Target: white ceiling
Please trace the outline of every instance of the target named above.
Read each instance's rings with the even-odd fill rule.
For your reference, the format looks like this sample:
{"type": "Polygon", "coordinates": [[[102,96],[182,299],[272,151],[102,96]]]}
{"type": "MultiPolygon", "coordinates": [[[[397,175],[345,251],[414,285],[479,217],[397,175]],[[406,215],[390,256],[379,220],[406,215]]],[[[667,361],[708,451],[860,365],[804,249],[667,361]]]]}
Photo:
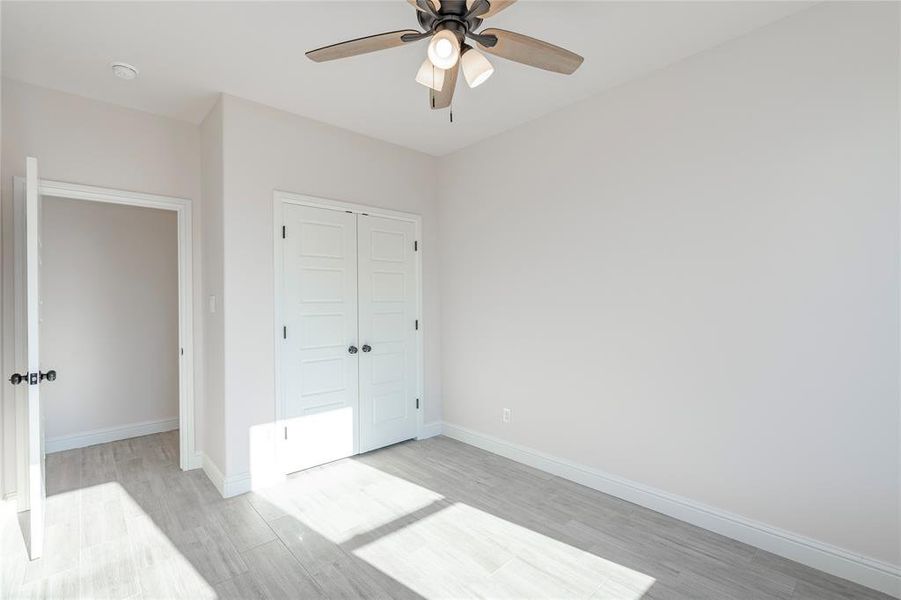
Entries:
{"type": "Polygon", "coordinates": [[[414,82],[414,75],[425,54],[425,42],[329,63],[314,63],[303,57],[306,50],[355,37],[417,26],[413,8],[404,1],[332,2],[2,2],[2,70],[5,77],[197,123],[203,118],[221,91],[435,155],[445,154],[713,46],[810,6],[806,2],[572,2],[524,0],[489,20],[488,25],[521,32],[573,50],[586,58],[582,67],[572,76],[553,74],[493,57],[496,74],[478,89],[470,90],[461,79],[454,104],[454,123],[448,123],[448,111],[430,111],[427,90],[414,82]],[[141,77],[131,82],[113,78],[108,64],[116,60],[139,67],[141,77]]]}

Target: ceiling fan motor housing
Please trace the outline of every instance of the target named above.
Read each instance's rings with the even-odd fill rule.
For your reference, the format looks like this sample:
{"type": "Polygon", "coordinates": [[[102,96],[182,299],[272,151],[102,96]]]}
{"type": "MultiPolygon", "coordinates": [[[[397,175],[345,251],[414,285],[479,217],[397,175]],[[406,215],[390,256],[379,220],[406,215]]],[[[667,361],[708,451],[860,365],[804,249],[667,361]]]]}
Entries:
{"type": "Polygon", "coordinates": [[[459,21],[458,20],[447,20],[436,23],[435,32],[446,30],[455,34],[461,46],[462,46],[467,32],[467,28],[465,24],[459,21]]]}
{"type": "Polygon", "coordinates": [[[476,30],[482,24],[482,19],[474,16],[466,17],[468,12],[465,0],[443,0],[437,16],[423,11],[416,11],[418,20],[422,28],[427,31],[433,33],[446,29],[455,33],[461,43],[468,32],[476,30]]]}

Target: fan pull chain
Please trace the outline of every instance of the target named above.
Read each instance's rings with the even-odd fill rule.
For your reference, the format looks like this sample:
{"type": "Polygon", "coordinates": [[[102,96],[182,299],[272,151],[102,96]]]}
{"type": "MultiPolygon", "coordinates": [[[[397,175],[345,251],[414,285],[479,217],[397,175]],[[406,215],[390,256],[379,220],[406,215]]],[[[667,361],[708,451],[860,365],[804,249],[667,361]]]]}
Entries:
{"type": "MultiPolygon", "coordinates": [[[[430,87],[429,92],[430,92],[431,106],[433,110],[435,107],[435,91],[433,87],[430,87]]],[[[432,68],[432,84],[434,85],[435,80],[436,76],[436,68],[433,63],[432,68]]]]}

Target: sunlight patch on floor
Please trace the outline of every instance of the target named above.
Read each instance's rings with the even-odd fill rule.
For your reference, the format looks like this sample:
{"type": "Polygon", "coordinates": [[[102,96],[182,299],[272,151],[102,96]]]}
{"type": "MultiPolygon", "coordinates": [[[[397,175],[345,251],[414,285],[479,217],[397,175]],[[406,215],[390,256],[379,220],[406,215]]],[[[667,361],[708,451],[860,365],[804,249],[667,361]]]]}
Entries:
{"type": "Polygon", "coordinates": [[[463,503],[449,503],[443,496],[424,487],[351,459],[297,473],[285,484],[256,493],[264,499],[334,543],[425,598],[472,597],[521,598],[526,597],[583,598],[639,600],[656,579],[463,503]]]}
{"type": "Polygon", "coordinates": [[[353,460],[345,460],[300,472],[288,478],[287,483],[254,493],[286,513],[296,518],[332,542],[339,544],[393,522],[443,499],[442,495],[353,460]]]}
{"type": "Polygon", "coordinates": [[[444,597],[484,597],[615,598],[619,600],[638,600],[656,580],[648,576],[467,505],[456,503],[356,549],[354,553],[388,575],[427,598],[444,597]]]}
{"type": "Polygon", "coordinates": [[[15,510],[5,505],[3,515],[4,540],[1,559],[3,563],[3,597],[141,597],[188,597],[200,599],[216,599],[216,593],[139,503],[116,481],[50,495],[46,500],[46,522],[44,554],[39,560],[28,561],[21,532],[13,523],[15,510]]]}

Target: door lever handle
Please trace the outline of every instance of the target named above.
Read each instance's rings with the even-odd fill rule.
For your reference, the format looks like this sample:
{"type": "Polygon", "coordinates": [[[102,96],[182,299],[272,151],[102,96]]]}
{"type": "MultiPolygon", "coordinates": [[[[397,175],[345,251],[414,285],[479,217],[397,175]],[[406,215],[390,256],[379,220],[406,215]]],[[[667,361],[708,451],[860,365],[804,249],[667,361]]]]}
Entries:
{"type": "Polygon", "coordinates": [[[361,349],[362,349],[363,352],[366,353],[370,352],[372,349],[370,345],[366,344],[364,344],[361,349]]]}
{"type": "Polygon", "coordinates": [[[351,354],[356,354],[358,351],[357,347],[352,345],[348,348],[348,352],[351,354]]]}

